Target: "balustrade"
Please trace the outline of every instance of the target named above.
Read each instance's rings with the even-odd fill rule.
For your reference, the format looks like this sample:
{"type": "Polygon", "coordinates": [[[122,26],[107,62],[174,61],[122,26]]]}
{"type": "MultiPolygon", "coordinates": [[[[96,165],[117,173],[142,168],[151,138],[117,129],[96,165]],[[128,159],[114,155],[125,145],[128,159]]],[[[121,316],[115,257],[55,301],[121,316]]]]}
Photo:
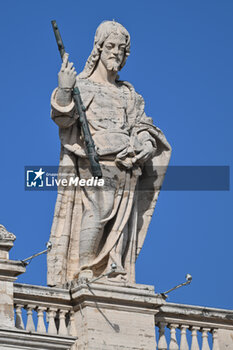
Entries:
{"type": "MultiPolygon", "coordinates": [[[[230,338],[233,336],[233,311],[210,308],[205,308],[196,306],[167,303],[155,310],[155,325],[158,331],[158,335],[154,349],[161,350],[222,350],[224,342],[224,334],[228,334],[230,338]]],[[[62,338],[72,337],[76,339],[77,333],[74,314],[74,310],[70,296],[69,291],[36,286],[15,284],[14,302],[15,304],[15,327],[19,329],[35,334],[45,334],[62,338]]]]}
{"type": "Polygon", "coordinates": [[[35,305],[31,305],[15,304],[15,313],[16,311],[15,324],[16,328],[25,330],[31,332],[46,333],[52,335],[74,336],[75,332],[74,315],[70,310],[52,307],[47,308],[35,305]],[[22,309],[24,309],[27,311],[26,316],[25,328],[22,315],[22,309]],[[33,315],[33,310],[34,312],[34,318],[33,315]]]}
{"type": "Polygon", "coordinates": [[[206,328],[202,328],[197,326],[191,326],[184,324],[167,323],[159,321],[160,322],[155,323],[159,330],[159,338],[157,342],[158,346],[154,349],[163,350],[220,350],[218,342],[218,333],[217,329],[206,328]],[[179,339],[180,337],[179,345],[176,336],[177,329],[180,333],[179,339]],[[170,330],[170,336],[165,336],[166,330],[170,330]],[[208,339],[208,335],[210,335],[210,343],[213,344],[211,348],[208,339]],[[189,330],[191,334],[187,334],[187,330],[189,330]],[[198,345],[201,344],[201,347],[198,345]]]}
{"type": "Polygon", "coordinates": [[[171,303],[167,303],[160,306],[155,315],[155,325],[157,330],[156,333],[158,336],[156,340],[158,345],[154,349],[163,350],[214,350],[233,349],[233,310],[228,310],[196,306],[171,303]]]}
{"type": "Polygon", "coordinates": [[[73,310],[71,305],[69,292],[65,290],[53,289],[45,287],[27,285],[15,284],[14,292],[15,314],[15,327],[19,329],[34,333],[63,336],[66,337],[68,336],[77,337],[73,310]]]}

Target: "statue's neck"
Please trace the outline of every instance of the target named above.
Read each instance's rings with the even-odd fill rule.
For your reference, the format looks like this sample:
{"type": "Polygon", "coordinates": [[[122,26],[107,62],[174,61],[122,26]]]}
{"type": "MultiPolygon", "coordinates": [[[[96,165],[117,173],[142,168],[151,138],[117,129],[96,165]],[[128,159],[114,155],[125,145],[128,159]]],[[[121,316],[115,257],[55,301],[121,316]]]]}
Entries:
{"type": "Polygon", "coordinates": [[[116,81],[117,73],[119,72],[114,71],[110,71],[106,69],[106,68],[101,61],[100,59],[99,61],[96,68],[92,74],[89,79],[93,81],[98,83],[102,83],[116,85],[116,81]]]}

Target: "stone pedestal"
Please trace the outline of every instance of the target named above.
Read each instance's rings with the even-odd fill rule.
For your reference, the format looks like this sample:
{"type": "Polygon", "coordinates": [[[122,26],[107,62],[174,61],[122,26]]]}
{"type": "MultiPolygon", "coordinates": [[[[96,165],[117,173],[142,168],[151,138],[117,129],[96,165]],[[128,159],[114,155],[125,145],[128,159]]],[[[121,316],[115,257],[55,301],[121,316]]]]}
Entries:
{"type": "Polygon", "coordinates": [[[25,268],[21,262],[9,260],[9,250],[13,247],[13,243],[16,238],[13,234],[8,232],[4,227],[5,226],[0,225],[0,297],[0,328],[14,328],[15,323],[14,320],[14,311],[13,288],[13,283],[16,279],[16,275],[17,276],[25,272],[25,268]]]}
{"type": "Polygon", "coordinates": [[[82,284],[72,289],[71,294],[73,300],[75,315],[75,320],[78,339],[73,349],[82,350],[114,350],[119,349],[150,350],[155,349],[155,325],[154,316],[159,306],[164,303],[163,299],[155,295],[154,288],[150,286],[138,285],[123,287],[97,283],[89,285],[82,284]]]}
{"type": "Polygon", "coordinates": [[[224,329],[219,329],[218,332],[218,338],[219,348],[222,350],[228,350],[233,349],[233,331],[224,329]]]}

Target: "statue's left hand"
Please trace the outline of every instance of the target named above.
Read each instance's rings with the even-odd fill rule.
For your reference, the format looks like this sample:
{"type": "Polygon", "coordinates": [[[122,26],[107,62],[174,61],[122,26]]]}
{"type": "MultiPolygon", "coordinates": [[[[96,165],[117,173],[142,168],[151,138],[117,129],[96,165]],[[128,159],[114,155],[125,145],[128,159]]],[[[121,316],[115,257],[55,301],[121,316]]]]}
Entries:
{"type": "Polygon", "coordinates": [[[151,142],[150,141],[146,141],[148,142],[144,143],[143,148],[132,160],[132,161],[133,164],[137,163],[142,164],[146,161],[152,156],[154,152],[154,148],[151,142]]]}

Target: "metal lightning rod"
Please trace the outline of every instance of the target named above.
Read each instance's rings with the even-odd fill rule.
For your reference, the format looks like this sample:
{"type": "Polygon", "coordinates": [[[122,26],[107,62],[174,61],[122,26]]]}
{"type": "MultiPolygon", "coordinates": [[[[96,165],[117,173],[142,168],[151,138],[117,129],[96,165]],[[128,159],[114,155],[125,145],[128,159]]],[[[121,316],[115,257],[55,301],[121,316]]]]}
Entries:
{"type": "Polygon", "coordinates": [[[47,249],[33,255],[23,260],[21,260],[22,264],[25,266],[26,266],[30,263],[32,259],[38,256],[48,252],[52,249],[52,244],[50,241],[46,243],[46,245],[47,249]]]}
{"type": "Polygon", "coordinates": [[[186,282],[184,282],[166,291],[162,293],[159,293],[159,295],[161,295],[166,298],[167,297],[166,295],[171,292],[183,286],[189,285],[190,284],[192,280],[192,276],[190,274],[186,274],[185,279],[186,277],[186,282]]]}

